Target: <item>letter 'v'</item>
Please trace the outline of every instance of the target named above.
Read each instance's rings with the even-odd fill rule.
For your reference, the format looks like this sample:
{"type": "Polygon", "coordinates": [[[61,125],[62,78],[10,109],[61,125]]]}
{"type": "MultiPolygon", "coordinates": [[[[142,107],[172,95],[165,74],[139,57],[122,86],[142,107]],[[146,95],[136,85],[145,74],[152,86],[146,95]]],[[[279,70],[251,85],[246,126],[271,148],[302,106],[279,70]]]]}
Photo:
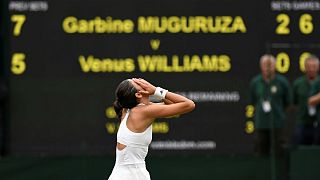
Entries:
{"type": "Polygon", "coordinates": [[[151,48],[154,50],[158,50],[160,46],[160,40],[158,39],[151,39],[150,42],[151,48]]]}

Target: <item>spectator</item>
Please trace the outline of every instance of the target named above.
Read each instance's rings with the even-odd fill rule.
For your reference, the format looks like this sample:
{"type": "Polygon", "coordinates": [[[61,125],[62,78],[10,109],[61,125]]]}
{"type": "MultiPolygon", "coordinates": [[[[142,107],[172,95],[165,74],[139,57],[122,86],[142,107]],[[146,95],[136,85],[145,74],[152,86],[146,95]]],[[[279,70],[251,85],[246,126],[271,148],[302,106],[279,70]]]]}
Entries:
{"type": "Polygon", "coordinates": [[[255,123],[255,133],[256,137],[255,142],[255,153],[260,156],[263,155],[268,155],[270,152],[272,139],[270,138],[271,136],[272,129],[274,126],[274,137],[275,147],[276,153],[282,153],[282,135],[285,123],[286,116],[285,109],[290,105],[291,97],[291,93],[290,89],[289,84],[286,78],[281,75],[277,74],[275,68],[275,59],[272,55],[266,54],[260,58],[260,65],[261,73],[253,78],[250,85],[250,92],[251,102],[255,109],[254,121],[255,123]]]}
{"type": "Polygon", "coordinates": [[[308,97],[310,97],[312,84],[318,80],[319,62],[318,58],[312,55],[305,59],[305,74],[294,81],[293,90],[293,103],[297,106],[296,121],[294,140],[295,144],[309,145],[313,144],[315,136],[315,130],[316,116],[317,112],[315,106],[308,106],[308,97]]]}
{"type": "MultiPolygon", "coordinates": [[[[320,78],[317,78],[312,85],[311,92],[311,96],[308,100],[308,105],[311,107],[315,107],[314,109],[316,116],[316,120],[313,124],[314,133],[315,137],[314,140],[314,144],[320,145],[320,129],[319,125],[320,119],[320,82],[320,78]]],[[[315,56],[310,56],[313,58],[318,60],[319,61],[317,57],[315,56]]]]}

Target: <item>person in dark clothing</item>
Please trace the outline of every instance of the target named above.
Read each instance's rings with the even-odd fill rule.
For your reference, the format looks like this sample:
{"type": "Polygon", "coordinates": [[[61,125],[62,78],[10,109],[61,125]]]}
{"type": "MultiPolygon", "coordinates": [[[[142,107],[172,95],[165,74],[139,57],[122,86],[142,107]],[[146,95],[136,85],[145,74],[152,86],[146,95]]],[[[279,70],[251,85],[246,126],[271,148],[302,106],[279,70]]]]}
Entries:
{"type": "Polygon", "coordinates": [[[318,58],[312,55],[306,58],[305,63],[305,75],[298,78],[294,81],[293,90],[293,101],[297,108],[294,141],[296,145],[310,145],[314,143],[315,139],[315,129],[317,113],[315,106],[308,106],[308,99],[312,92],[312,87],[315,82],[319,81],[318,73],[319,69],[319,62],[318,58]]]}
{"type": "MultiPolygon", "coordinates": [[[[315,107],[314,109],[316,116],[316,120],[313,124],[314,131],[315,136],[313,144],[320,145],[320,78],[317,78],[312,85],[311,91],[311,95],[308,100],[308,106],[311,107],[315,107]]],[[[318,57],[314,56],[312,57],[316,58],[318,57]]]]}
{"type": "Polygon", "coordinates": [[[251,103],[255,109],[254,121],[256,137],[255,142],[255,153],[260,156],[269,155],[271,148],[271,137],[272,129],[274,126],[275,134],[275,138],[274,136],[275,144],[275,149],[278,154],[282,153],[282,143],[283,139],[282,136],[285,123],[286,115],[285,109],[291,104],[291,92],[289,84],[287,80],[284,76],[277,74],[275,68],[275,58],[271,55],[267,54],[260,57],[260,65],[261,73],[253,78],[250,84],[250,95],[251,103]]]}

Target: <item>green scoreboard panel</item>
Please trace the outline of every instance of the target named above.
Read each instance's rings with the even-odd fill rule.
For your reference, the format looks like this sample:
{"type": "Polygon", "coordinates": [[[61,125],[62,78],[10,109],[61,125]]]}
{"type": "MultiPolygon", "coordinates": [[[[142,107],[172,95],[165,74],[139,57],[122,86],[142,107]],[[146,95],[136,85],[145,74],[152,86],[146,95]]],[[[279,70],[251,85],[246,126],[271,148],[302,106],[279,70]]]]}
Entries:
{"type": "Polygon", "coordinates": [[[259,72],[259,58],[264,52],[272,53],[277,59],[277,70],[291,81],[302,74],[304,57],[309,53],[319,54],[320,20],[319,15],[320,5],[319,1],[302,1],[210,0],[166,0],[156,1],[138,0],[134,1],[126,0],[113,1],[101,0],[74,0],[56,1],[52,0],[30,1],[8,1],[10,29],[9,44],[10,50],[7,62],[10,73],[9,78],[10,85],[8,149],[11,154],[114,154],[116,134],[119,123],[113,110],[114,92],[118,83],[127,78],[142,77],[156,85],[184,95],[194,100],[197,108],[189,114],[155,120],[153,127],[153,141],[150,147],[151,153],[207,153],[251,153],[253,149],[253,135],[254,127],[252,120],[254,109],[249,104],[248,88],[251,78],[259,72]]]}

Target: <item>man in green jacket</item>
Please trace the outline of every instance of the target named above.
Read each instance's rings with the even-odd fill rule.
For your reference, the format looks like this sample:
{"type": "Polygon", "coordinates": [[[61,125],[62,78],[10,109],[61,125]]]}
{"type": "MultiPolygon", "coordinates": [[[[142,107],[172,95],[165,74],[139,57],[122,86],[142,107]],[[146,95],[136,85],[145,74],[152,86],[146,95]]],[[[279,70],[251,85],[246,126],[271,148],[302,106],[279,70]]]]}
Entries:
{"type": "Polygon", "coordinates": [[[295,132],[295,136],[294,140],[295,144],[310,145],[314,143],[315,139],[316,118],[317,114],[316,107],[308,105],[308,99],[312,92],[312,87],[314,83],[319,81],[318,73],[319,69],[319,61],[316,56],[310,55],[312,56],[307,57],[305,61],[305,74],[294,81],[293,90],[293,101],[297,108],[296,119],[295,132]]]}
{"type": "MultiPolygon", "coordinates": [[[[315,135],[314,144],[320,145],[320,78],[319,78],[315,80],[316,81],[312,84],[311,95],[312,95],[308,100],[308,105],[312,107],[312,106],[315,107],[316,115],[316,121],[314,124],[315,135]]],[[[318,59],[317,57],[313,56],[313,57],[318,59]]]]}
{"type": "Polygon", "coordinates": [[[255,150],[258,155],[269,155],[271,147],[271,142],[274,142],[276,153],[282,153],[282,135],[286,117],[285,109],[290,105],[291,101],[291,93],[289,84],[286,78],[282,75],[276,74],[275,65],[275,58],[271,55],[267,54],[260,57],[260,65],[261,73],[252,79],[250,86],[250,96],[252,105],[255,107],[255,111],[254,120],[256,132],[255,150]],[[272,130],[274,130],[274,138],[272,138],[272,130]]]}

